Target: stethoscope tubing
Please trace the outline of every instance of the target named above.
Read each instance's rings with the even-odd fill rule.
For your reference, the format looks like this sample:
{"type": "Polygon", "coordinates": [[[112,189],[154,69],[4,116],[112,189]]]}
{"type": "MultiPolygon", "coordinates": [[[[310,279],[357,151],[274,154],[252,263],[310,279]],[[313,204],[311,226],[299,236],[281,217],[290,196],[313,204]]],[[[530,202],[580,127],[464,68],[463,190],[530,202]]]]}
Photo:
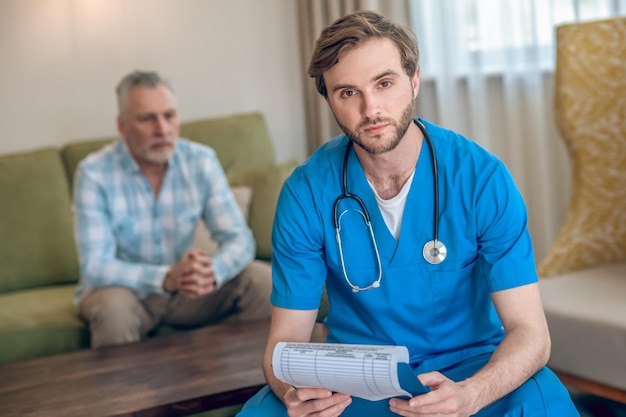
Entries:
{"type": "MultiPolygon", "coordinates": [[[[430,149],[433,177],[434,197],[433,241],[438,242],[439,232],[439,192],[438,169],[434,145],[425,127],[421,121],[415,120],[416,124],[422,133],[430,149]]],[[[347,169],[350,151],[352,147],[352,141],[348,141],[344,157],[342,171],[342,193],[335,202],[334,207],[334,223],[335,229],[339,229],[338,221],[340,216],[338,215],[339,205],[344,198],[354,199],[361,207],[367,223],[371,222],[369,213],[363,201],[356,195],[348,192],[347,179],[347,169]]]]}
{"type": "MultiPolygon", "coordinates": [[[[342,194],[335,200],[334,207],[334,223],[336,234],[336,239],[339,246],[339,254],[342,268],[346,281],[354,292],[364,291],[379,287],[382,277],[382,270],[380,258],[376,241],[371,224],[370,214],[361,198],[354,194],[348,192],[347,174],[350,151],[353,146],[351,139],[347,144],[343,162],[342,173],[342,194]],[[360,287],[353,284],[348,277],[343,255],[340,233],[340,219],[344,213],[339,214],[339,205],[345,199],[353,199],[360,207],[366,224],[369,230],[376,254],[379,272],[377,279],[366,287],[360,287]]],[[[447,250],[444,244],[439,241],[439,192],[438,167],[434,145],[424,125],[419,119],[415,119],[414,121],[422,133],[430,149],[433,177],[434,199],[433,203],[434,207],[433,224],[433,240],[426,242],[422,251],[424,259],[431,264],[438,264],[444,261],[447,255],[447,250]]]]}

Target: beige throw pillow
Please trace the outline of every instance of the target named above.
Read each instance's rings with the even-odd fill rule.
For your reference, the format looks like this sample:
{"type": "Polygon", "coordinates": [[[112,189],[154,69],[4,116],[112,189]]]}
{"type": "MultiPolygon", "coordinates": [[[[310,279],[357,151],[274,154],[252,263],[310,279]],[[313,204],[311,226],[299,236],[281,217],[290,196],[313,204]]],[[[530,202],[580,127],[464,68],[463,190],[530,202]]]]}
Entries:
{"type": "MultiPolygon", "coordinates": [[[[214,256],[218,249],[218,243],[212,239],[209,231],[202,220],[200,220],[196,228],[194,239],[193,248],[203,250],[210,256],[214,256]]],[[[248,222],[250,206],[252,200],[253,192],[252,188],[248,186],[235,186],[230,188],[246,222],[248,222]]]]}
{"type": "Polygon", "coordinates": [[[241,186],[243,185],[252,187],[253,191],[252,201],[250,205],[250,211],[249,224],[254,234],[257,250],[256,252],[257,258],[270,260],[272,256],[272,249],[271,236],[274,216],[279,195],[284,182],[299,164],[297,158],[292,160],[266,168],[236,173],[228,176],[231,186],[241,186]]]}

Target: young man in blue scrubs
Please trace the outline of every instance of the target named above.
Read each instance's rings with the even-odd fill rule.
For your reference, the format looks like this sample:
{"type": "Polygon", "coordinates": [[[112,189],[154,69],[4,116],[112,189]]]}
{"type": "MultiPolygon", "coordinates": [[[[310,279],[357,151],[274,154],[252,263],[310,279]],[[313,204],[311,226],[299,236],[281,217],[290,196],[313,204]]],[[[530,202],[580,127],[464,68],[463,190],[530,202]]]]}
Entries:
{"type": "Polygon", "coordinates": [[[263,368],[270,384],[246,404],[239,416],[456,416],[579,416],[565,388],[546,366],[550,350],[550,339],[541,303],[525,205],[506,167],[495,157],[463,136],[412,116],[420,84],[417,41],[410,31],[373,12],[357,12],[336,21],[320,34],[308,70],[344,133],[326,144],[292,174],[281,191],[273,229],[273,317],[263,368]],[[270,363],[274,346],[281,341],[309,342],[325,283],[331,307],[325,322],[328,332],[327,342],[407,346],[414,374],[431,391],[410,399],[398,398],[372,402],[320,388],[295,388],[276,379],[270,363]],[[373,240],[365,223],[368,212],[371,219],[373,240]]]}

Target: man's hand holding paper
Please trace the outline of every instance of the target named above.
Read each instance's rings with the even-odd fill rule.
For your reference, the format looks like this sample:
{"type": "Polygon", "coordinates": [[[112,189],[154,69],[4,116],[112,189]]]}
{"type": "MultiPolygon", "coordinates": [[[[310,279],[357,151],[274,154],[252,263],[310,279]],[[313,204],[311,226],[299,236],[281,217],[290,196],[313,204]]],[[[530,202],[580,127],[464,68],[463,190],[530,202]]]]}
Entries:
{"type": "Polygon", "coordinates": [[[277,344],[273,352],[272,365],[277,378],[297,388],[310,387],[318,387],[373,401],[394,397],[411,397],[428,391],[412,372],[408,362],[408,350],[402,346],[390,346],[322,343],[292,343],[282,342],[277,344]]]}

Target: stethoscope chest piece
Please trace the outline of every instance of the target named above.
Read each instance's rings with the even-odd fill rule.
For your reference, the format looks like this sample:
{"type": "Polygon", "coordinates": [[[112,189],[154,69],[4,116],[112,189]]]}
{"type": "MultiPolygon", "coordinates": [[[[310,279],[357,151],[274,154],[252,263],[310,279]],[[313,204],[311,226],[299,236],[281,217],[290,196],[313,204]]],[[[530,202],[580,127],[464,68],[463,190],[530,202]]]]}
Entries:
{"type": "Polygon", "coordinates": [[[424,245],[423,250],[423,256],[426,261],[431,264],[439,264],[445,260],[447,255],[447,249],[445,245],[441,241],[437,240],[430,240],[424,245]]]}

